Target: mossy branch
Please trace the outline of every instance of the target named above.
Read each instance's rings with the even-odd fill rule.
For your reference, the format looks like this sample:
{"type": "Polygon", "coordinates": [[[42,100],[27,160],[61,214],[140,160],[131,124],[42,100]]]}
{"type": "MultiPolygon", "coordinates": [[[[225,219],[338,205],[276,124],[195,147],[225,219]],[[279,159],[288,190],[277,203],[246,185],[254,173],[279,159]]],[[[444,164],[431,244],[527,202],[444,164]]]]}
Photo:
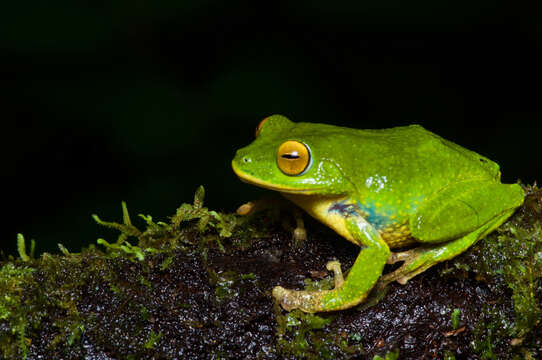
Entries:
{"type": "MultiPolygon", "coordinates": [[[[440,319],[447,329],[461,330],[443,340],[442,345],[459,343],[464,354],[476,343],[472,350],[486,358],[504,358],[508,355],[523,354],[526,359],[537,354],[536,334],[540,333],[542,260],[542,192],[537,190],[530,193],[525,205],[502,227],[458,258],[421,275],[419,282],[407,284],[397,292],[398,285],[390,286],[390,293],[401,296],[386,296],[377,307],[360,307],[354,310],[319,316],[298,312],[284,313],[276,304],[274,317],[269,310],[274,306],[268,290],[286,273],[304,277],[307,271],[302,264],[310,264],[314,256],[327,257],[333,242],[321,248],[310,247],[307,254],[288,252],[286,235],[276,230],[260,230],[263,218],[241,221],[236,215],[219,213],[203,207],[205,190],[198,188],[192,204],[182,204],[168,222],[154,221],[151,215],[138,215],[147,227],[141,231],[132,224],[126,204],[122,202],[122,223],[103,221],[93,214],[96,223],[120,231],[118,242],[96,241],[105,248],[105,254],[92,245],[78,253],[71,253],[60,243],[61,255],[44,254],[38,259],[34,258],[35,241],[31,240],[29,252],[23,235],[17,234],[17,247],[20,258],[6,262],[0,268],[0,357],[8,359],[35,358],[44,352],[44,358],[56,358],[58,354],[80,355],[86,348],[81,339],[119,359],[134,354],[134,358],[172,357],[186,349],[170,340],[172,328],[177,339],[191,336],[194,343],[204,338],[205,351],[224,357],[223,349],[231,349],[228,336],[233,333],[244,344],[255,341],[274,356],[327,359],[360,356],[371,358],[376,351],[389,360],[398,356],[389,343],[384,347],[368,343],[371,334],[347,331],[360,327],[351,321],[371,321],[373,313],[392,316],[397,303],[408,307],[416,301],[396,299],[407,296],[417,299],[420,287],[428,290],[419,302],[442,301],[442,293],[433,294],[439,274],[460,282],[461,287],[453,286],[453,292],[468,287],[469,302],[460,301],[447,318],[440,313],[428,320],[440,319]],[[244,340],[246,324],[265,324],[263,332],[244,340]],[[475,289],[486,286],[486,291],[480,295],[475,289]],[[484,313],[486,304],[493,313],[484,313]],[[206,322],[201,318],[218,319],[206,322]]],[[[413,336],[410,329],[400,326],[388,329],[392,335],[377,334],[386,338],[413,336]]],[[[432,339],[444,338],[442,327],[432,329],[432,339]]],[[[325,279],[315,284],[306,284],[320,288],[327,283],[325,279]]],[[[320,243],[318,233],[314,231],[314,243],[320,243]]]]}

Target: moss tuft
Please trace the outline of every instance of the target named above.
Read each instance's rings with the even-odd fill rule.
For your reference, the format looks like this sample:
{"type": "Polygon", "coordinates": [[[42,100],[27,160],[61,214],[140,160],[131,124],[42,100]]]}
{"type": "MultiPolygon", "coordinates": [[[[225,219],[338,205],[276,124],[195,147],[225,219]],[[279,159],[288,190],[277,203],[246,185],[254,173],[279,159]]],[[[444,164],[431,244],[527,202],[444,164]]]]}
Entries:
{"type": "Polygon", "coordinates": [[[337,355],[329,345],[334,343],[333,336],[325,333],[322,329],[332,321],[333,317],[322,317],[312,314],[307,314],[297,310],[295,310],[284,315],[277,316],[278,328],[278,347],[281,354],[298,358],[315,359],[333,359],[337,355]]]}

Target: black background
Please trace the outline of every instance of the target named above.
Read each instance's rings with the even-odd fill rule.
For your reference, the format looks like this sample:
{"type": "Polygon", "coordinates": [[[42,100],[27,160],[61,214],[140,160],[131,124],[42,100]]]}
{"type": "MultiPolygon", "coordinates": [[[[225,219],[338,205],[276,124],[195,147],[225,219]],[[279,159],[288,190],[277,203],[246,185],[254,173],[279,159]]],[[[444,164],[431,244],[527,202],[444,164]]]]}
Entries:
{"type": "Polygon", "coordinates": [[[487,156],[501,164],[504,181],[531,183],[541,178],[540,145],[541,140],[542,26],[540,9],[522,2],[390,1],[355,2],[299,1],[246,2],[180,1],[148,1],[112,2],[48,1],[13,2],[0,13],[0,74],[3,93],[0,100],[3,213],[0,249],[14,254],[17,231],[37,241],[39,251],[56,251],[58,241],[74,251],[102,236],[114,241],[116,234],[99,228],[89,215],[96,212],[105,220],[121,220],[120,200],[126,200],[133,219],[140,212],[164,220],[183,202],[191,202],[197,185],[205,185],[208,207],[229,211],[257,195],[257,190],[237,180],[229,166],[235,150],[252,141],[254,128],[263,117],[280,112],[295,121],[321,122],[360,128],[379,128],[417,123],[461,145],[487,156]]]}

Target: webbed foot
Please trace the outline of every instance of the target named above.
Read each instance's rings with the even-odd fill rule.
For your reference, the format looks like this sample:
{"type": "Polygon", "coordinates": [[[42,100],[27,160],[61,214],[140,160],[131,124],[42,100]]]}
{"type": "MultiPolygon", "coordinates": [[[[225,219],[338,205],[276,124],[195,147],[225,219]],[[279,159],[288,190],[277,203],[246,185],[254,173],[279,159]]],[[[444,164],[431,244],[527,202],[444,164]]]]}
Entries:
{"type": "Polygon", "coordinates": [[[478,239],[488,231],[489,224],[465,236],[448,242],[436,244],[423,245],[413,249],[402,252],[391,254],[386,263],[404,262],[399,268],[392,272],[381,277],[379,281],[379,287],[383,287],[392,282],[396,281],[404,286],[410,279],[428,269],[432,266],[438,263],[452,258],[466,250],[469,247],[478,239]]]}
{"type": "Polygon", "coordinates": [[[335,288],[332,290],[318,290],[312,291],[300,290],[294,290],[286,289],[280,286],[274,287],[272,293],[273,297],[285,310],[290,311],[295,309],[299,309],[308,313],[312,313],[324,310],[322,306],[322,301],[325,296],[333,293],[340,289],[344,283],[344,279],[340,263],[337,261],[331,261],[326,264],[327,271],[333,271],[334,275],[334,282],[335,288]]]}
{"type": "Polygon", "coordinates": [[[422,247],[421,247],[410,250],[391,254],[387,262],[389,264],[393,264],[397,262],[405,262],[398,269],[390,273],[384,275],[380,278],[378,286],[380,287],[384,287],[391,282],[396,281],[404,286],[410,279],[426,270],[436,263],[434,251],[439,249],[428,250],[422,247]]]}

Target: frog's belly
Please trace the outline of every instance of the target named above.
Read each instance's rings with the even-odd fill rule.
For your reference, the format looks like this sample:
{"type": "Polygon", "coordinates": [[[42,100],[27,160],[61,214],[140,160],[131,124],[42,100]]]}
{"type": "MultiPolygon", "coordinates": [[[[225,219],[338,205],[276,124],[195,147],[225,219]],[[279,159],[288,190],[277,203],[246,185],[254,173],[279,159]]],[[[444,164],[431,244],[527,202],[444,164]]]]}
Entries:
{"type": "MultiPolygon", "coordinates": [[[[345,217],[350,216],[357,216],[359,221],[367,222],[362,211],[354,205],[345,203],[346,197],[333,197],[282,194],[287,198],[302,208],[308,213],[319,221],[331,228],[347,240],[357,245],[361,246],[358,240],[353,238],[345,226],[345,217]]],[[[384,225],[377,229],[383,240],[392,248],[401,247],[416,243],[415,239],[411,235],[406,222],[404,223],[392,223],[384,225]]]]}

